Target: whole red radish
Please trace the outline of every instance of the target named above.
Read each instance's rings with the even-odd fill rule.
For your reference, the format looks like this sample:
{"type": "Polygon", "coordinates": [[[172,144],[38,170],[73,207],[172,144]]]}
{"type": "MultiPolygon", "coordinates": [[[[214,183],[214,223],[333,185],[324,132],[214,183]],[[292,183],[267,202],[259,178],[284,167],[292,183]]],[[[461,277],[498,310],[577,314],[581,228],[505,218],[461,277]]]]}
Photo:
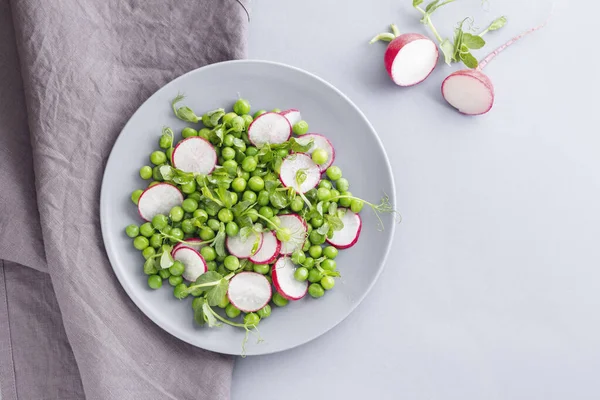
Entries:
{"type": "Polygon", "coordinates": [[[373,38],[369,43],[373,43],[380,40],[390,42],[386,50],[384,57],[384,65],[389,75],[393,82],[400,86],[413,86],[425,80],[435,68],[437,64],[439,56],[437,46],[432,40],[425,36],[417,33],[412,33],[400,34],[396,26],[392,23],[391,27],[392,33],[382,33],[373,38]]]}

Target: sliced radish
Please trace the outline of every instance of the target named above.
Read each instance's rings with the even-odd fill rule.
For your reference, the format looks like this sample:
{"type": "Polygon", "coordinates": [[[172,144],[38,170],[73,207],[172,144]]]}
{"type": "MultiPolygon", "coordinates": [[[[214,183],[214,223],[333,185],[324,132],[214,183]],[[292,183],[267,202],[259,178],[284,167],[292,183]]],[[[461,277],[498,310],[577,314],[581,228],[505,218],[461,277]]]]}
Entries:
{"type": "Polygon", "coordinates": [[[248,258],[256,254],[261,250],[263,242],[263,234],[257,235],[251,235],[244,241],[240,235],[232,237],[227,237],[226,241],[226,245],[229,252],[233,255],[241,259],[248,258]],[[259,242],[255,252],[252,251],[258,238],[259,242]]]}
{"type": "Polygon", "coordinates": [[[268,112],[261,115],[252,122],[248,128],[248,135],[249,139],[255,146],[260,147],[266,144],[279,144],[287,141],[291,135],[292,129],[288,119],[279,113],[268,112]]]}
{"type": "Polygon", "coordinates": [[[190,247],[198,251],[200,251],[201,248],[205,246],[200,238],[189,238],[184,240],[187,243],[178,243],[174,246],[172,250],[172,254],[178,249],[182,247],[190,247]]]}
{"type": "Polygon", "coordinates": [[[313,142],[312,146],[306,153],[311,155],[313,151],[318,148],[324,149],[327,153],[328,157],[327,161],[323,164],[318,165],[322,173],[323,172],[332,165],[335,159],[335,150],[333,146],[329,140],[324,136],[320,134],[313,133],[307,134],[297,138],[296,139],[297,142],[305,146],[312,138],[313,142]]]}
{"type": "Polygon", "coordinates": [[[302,120],[301,114],[300,114],[299,110],[295,109],[290,109],[280,112],[280,114],[284,116],[288,121],[292,127],[298,122],[302,120]]]}
{"type": "Polygon", "coordinates": [[[181,204],[184,199],[182,193],[174,185],[167,183],[160,183],[147,188],[141,195],[138,202],[138,211],[141,217],[147,221],[150,221],[155,215],[160,214],[168,215],[171,209],[172,208],[181,204]]]}
{"type": "Polygon", "coordinates": [[[255,264],[269,264],[274,261],[279,254],[281,247],[281,242],[277,238],[275,232],[264,232],[262,245],[259,251],[248,259],[255,264]]]}
{"type": "Polygon", "coordinates": [[[272,295],[271,285],[265,276],[254,272],[242,272],[237,274],[230,280],[227,294],[230,302],[237,308],[244,312],[253,312],[261,309],[268,304],[272,295]]]}
{"type": "Polygon", "coordinates": [[[173,259],[182,262],[185,267],[184,273],[182,275],[185,280],[193,282],[201,275],[207,271],[207,265],[204,259],[198,251],[193,248],[185,246],[182,246],[172,253],[173,259]]]}
{"type": "Polygon", "coordinates": [[[301,282],[295,279],[294,274],[296,269],[290,258],[286,257],[281,257],[274,265],[272,272],[272,277],[273,283],[277,291],[285,298],[289,300],[298,300],[304,297],[308,290],[308,281],[301,282]]]}
{"type": "Polygon", "coordinates": [[[211,173],[217,164],[217,154],[212,144],[203,138],[195,136],[180,141],[174,149],[172,155],[173,166],[186,172],[190,172],[198,174],[207,175],[211,173]]]}
{"type": "Polygon", "coordinates": [[[285,214],[283,215],[279,215],[280,223],[280,227],[289,229],[291,233],[291,237],[289,241],[281,242],[280,254],[285,255],[290,255],[296,250],[301,249],[306,239],[307,229],[307,225],[303,218],[296,214],[285,214]]]}
{"type": "Polygon", "coordinates": [[[470,69],[457,71],[449,75],[442,83],[442,95],[446,101],[460,112],[467,115],[479,115],[487,113],[492,107],[494,102],[494,88],[490,79],[483,73],[477,70],[470,69]]]}
{"type": "Polygon", "coordinates": [[[415,33],[406,33],[398,36],[389,43],[384,56],[384,62],[386,70],[393,81],[400,86],[410,86],[418,84],[427,78],[431,73],[438,62],[439,54],[436,43],[430,39],[423,35],[415,33]]]}
{"type": "Polygon", "coordinates": [[[360,216],[349,209],[341,209],[339,210],[345,210],[344,214],[341,218],[343,225],[344,225],[342,229],[338,231],[334,231],[333,237],[326,241],[338,249],[345,249],[353,246],[358,240],[361,231],[362,223],[360,216]]]}
{"type": "Polygon", "coordinates": [[[314,163],[309,155],[302,153],[298,153],[287,156],[282,162],[280,170],[280,179],[285,187],[293,187],[297,192],[304,193],[313,188],[319,183],[321,176],[321,171],[318,165],[314,163]],[[298,177],[301,171],[305,173],[305,178],[300,185],[298,182],[298,177]]]}

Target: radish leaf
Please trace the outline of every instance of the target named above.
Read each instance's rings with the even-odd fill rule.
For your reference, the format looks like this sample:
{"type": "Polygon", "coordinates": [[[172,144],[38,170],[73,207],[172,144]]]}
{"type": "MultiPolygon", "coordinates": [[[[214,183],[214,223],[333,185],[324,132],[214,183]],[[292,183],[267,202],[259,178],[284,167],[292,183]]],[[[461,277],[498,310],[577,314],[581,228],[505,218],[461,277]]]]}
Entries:
{"type": "Polygon", "coordinates": [[[485,44],[486,42],[481,36],[473,35],[469,33],[464,33],[463,36],[462,41],[463,39],[463,45],[467,47],[469,49],[478,49],[482,48],[485,44]]]}
{"type": "Polygon", "coordinates": [[[477,68],[478,64],[478,62],[476,58],[469,52],[468,53],[464,53],[460,52],[460,58],[465,65],[469,68],[473,68],[471,69],[477,68]]]}

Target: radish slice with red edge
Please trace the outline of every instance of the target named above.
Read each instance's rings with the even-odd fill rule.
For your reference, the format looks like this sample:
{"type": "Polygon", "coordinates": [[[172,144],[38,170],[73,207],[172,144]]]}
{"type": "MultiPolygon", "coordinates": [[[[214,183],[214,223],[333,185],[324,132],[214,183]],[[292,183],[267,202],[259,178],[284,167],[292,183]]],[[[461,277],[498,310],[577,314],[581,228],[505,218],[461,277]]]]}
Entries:
{"type": "Polygon", "coordinates": [[[483,73],[477,70],[460,70],[449,75],[442,83],[442,95],[447,102],[461,113],[467,115],[479,115],[487,113],[492,107],[494,103],[494,87],[489,77],[483,73]]]}
{"type": "Polygon", "coordinates": [[[303,218],[296,214],[285,214],[278,216],[280,220],[280,228],[286,228],[290,230],[291,234],[290,240],[285,242],[281,242],[280,254],[285,255],[291,255],[296,250],[301,249],[306,239],[307,229],[307,225],[303,218]]]}
{"type": "Polygon", "coordinates": [[[241,236],[239,235],[232,237],[227,237],[226,241],[226,245],[229,252],[240,259],[248,258],[258,253],[261,249],[263,241],[263,234],[261,233],[260,235],[256,235],[252,234],[244,240],[243,240],[241,236]],[[258,239],[258,244],[254,252],[252,251],[258,239]]]}
{"type": "Polygon", "coordinates": [[[293,187],[297,192],[304,193],[317,186],[321,177],[321,171],[318,165],[314,163],[314,162],[309,155],[302,153],[297,153],[287,156],[282,163],[280,169],[280,179],[285,187],[293,187]],[[298,179],[301,173],[304,178],[303,182],[298,179]]]}
{"type": "Polygon", "coordinates": [[[290,258],[286,257],[282,257],[275,263],[272,272],[272,276],[273,284],[278,292],[285,298],[289,300],[298,300],[304,297],[308,290],[308,281],[301,282],[295,279],[294,274],[296,269],[290,258]]]}
{"type": "Polygon", "coordinates": [[[168,215],[172,207],[178,206],[182,203],[184,199],[182,194],[177,187],[168,183],[160,183],[146,189],[141,195],[138,201],[138,212],[143,219],[150,222],[154,216],[158,214],[168,215]]]}
{"type": "Polygon", "coordinates": [[[278,144],[286,142],[291,137],[292,128],[287,118],[278,113],[268,112],[259,116],[252,122],[248,128],[248,137],[251,143],[257,147],[261,147],[266,144],[278,144]]]}
{"type": "Polygon", "coordinates": [[[272,294],[271,285],[265,276],[261,274],[253,272],[242,272],[235,275],[230,281],[227,295],[231,304],[245,313],[258,311],[267,305],[271,298],[272,294]]]}
{"type": "Polygon", "coordinates": [[[200,238],[189,238],[184,240],[187,243],[178,243],[174,246],[172,250],[172,254],[178,249],[182,247],[190,247],[198,251],[200,251],[202,247],[206,246],[200,238]]]}
{"type": "Polygon", "coordinates": [[[281,112],[279,113],[282,115],[287,119],[290,124],[291,128],[292,127],[298,122],[302,120],[301,114],[300,114],[299,110],[295,109],[289,109],[281,112]]]}
{"type": "Polygon", "coordinates": [[[207,271],[207,265],[204,259],[198,251],[193,248],[185,246],[181,246],[172,253],[173,259],[183,263],[185,267],[182,277],[188,281],[193,282],[201,275],[207,271]]]}
{"type": "Polygon", "coordinates": [[[208,175],[213,171],[217,163],[217,154],[212,144],[203,138],[195,136],[187,138],[179,142],[174,149],[172,155],[172,163],[174,167],[186,172],[190,172],[203,175],[208,175]]]}
{"type": "Polygon", "coordinates": [[[312,154],[316,148],[320,148],[326,151],[328,157],[327,161],[323,164],[318,164],[319,167],[322,173],[323,172],[332,165],[335,159],[335,150],[333,146],[329,140],[324,136],[320,134],[314,133],[310,133],[297,138],[296,139],[297,142],[302,145],[306,145],[312,138],[313,144],[310,149],[305,153],[312,154]]]}
{"type": "Polygon", "coordinates": [[[281,242],[277,239],[276,234],[272,231],[268,232],[263,232],[263,240],[262,245],[259,251],[248,259],[255,264],[269,264],[273,262],[280,253],[281,246],[281,242]]]}
{"type": "Polygon", "coordinates": [[[341,218],[342,223],[344,225],[342,229],[338,231],[334,231],[332,238],[327,238],[328,243],[339,249],[345,249],[353,246],[358,241],[362,226],[362,221],[360,215],[353,212],[349,209],[341,208],[339,209],[346,211],[341,218]]]}

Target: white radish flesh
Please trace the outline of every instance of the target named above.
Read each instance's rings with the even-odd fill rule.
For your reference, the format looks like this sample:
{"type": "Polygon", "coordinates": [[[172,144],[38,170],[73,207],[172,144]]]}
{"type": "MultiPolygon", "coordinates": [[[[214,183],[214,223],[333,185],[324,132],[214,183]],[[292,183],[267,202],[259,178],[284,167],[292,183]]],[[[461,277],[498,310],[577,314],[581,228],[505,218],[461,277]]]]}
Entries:
{"type": "Polygon", "coordinates": [[[280,179],[285,187],[293,187],[297,192],[304,193],[313,188],[319,183],[321,175],[321,170],[318,165],[314,163],[309,155],[302,153],[298,153],[287,156],[282,162],[280,170],[280,179]],[[305,179],[299,184],[300,181],[298,180],[299,174],[304,175],[305,173],[305,179]]]}
{"type": "Polygon", "coordinates": [[[290,240],[281,243],[280,255],[291,255],[296,250],[301,249],[306,239],[307,229],[307,225],[303,218],[296,214],[285,214],[279,216],[280,222],[280,228],[287,228],[291,234],[290,240]]]}
{"type": "Polygon", "coordinates": [[[292,129],[288,119],[278,113],[269,112],[261,115],[252,122],[248,128],[248,136],[250,141],[257,147],[261,147],[266,144],[279,144],[288,140],[291,135],[292,129]]]}
{"type": "Polygon", "coordinates": [[[232,237],[227,237],[226,241],[226,245],[229,252],[233,255],[241,259],[248,258],[258,253],[262,247],[263,239],[263,235],[262,233],[259,235],[252,234],[244,240],[240,235],[232,237]]]}
{"type": "Polygon", "coordinates": [[[446,101],[460,112],[467,115],[480,115],[486,113],[492,108],[494,101],[494,89],[491,81],[486,75],[479,71],[475,70],[461,70],[453,73],[446,78],[442,84],[442,95],[446,101]]]}
{"type": "Polygon", "coordinates": [[[328,243],[339,249],[345,249],[353,246],[358,241],[362,226],[362,222],[359,214],[353,212],[349,209],[341,209],[345,211],[345,213],[341,218],[343,225],[344,225],[342,229],[338,231],[334,231],[332,238],[327,238],[328,243]]]}
{"type": "Polygon", "coordinates": [[[425,36],[414,33],[407,33],[397,37],[390,42],[386,50],[384,58],[384,63],[387,71],[392,80],[399,86],[410,86],[415,85],[425,80],[431,73],[434,69],[438,61],[439,53],[436,44],[430,39],[425,36]]]}
{"type": "Polygon", "coordinates": [[[273,262],[280,253],[281,246],[281,242],[277,238],[275,233],[271,231],[272,232],[263,232],[263,241],[260,250],[255,254],[248,259],[255,264],[269,264],[273,262]]]}
{"type": "Polygon", "coordinates": [[[272,295],[271,285],[265,276],[254,272],[242,272],[235,275],[229,282],[228,295],[229,300],[235,307],[244,312],[254,312],[259,310],[266,306],[270,300],[272,295]]]}
{"type": "Polygon", "coordinates": [[[322,173],[323,172],[332,165],[335,159],[335,150],[333,146],[329,140],[324,136],[320,134],[312,133],[311,134],[307,134],[297,138],[296,139],[297,142],[305,146],[311,139],[313,141],[313,145],[305,154],[311,154],[318,148],[325,150],[328,156],[327,162],[318,165],[322,173]]]}
{"type": "Polygon", "coordinates": [[[182,277],[188,281],[193,282],[201,275],[207,271],[207,265],[204,259],[197,250],[183,245],[173,252],[173,259],[179,261],[184,264],[185,268],[182,277]]]}
{"type": "Polygon", "coordinates": [[[277,291],[285,298],[289,300],[298,300],[304,297],[308,290],[308,281],[301,282],[295,279],[294,274],[296,269],[290,258],[286,257],[281,257],[274,265],[272,272],[272,277],[273,283],[277,291]]]}
{"type": "Polygon", "coordinates": [[[147,221],[151,221],[154,216],[158,214],[168,215],[172,207],[179,206],[184,200],[182,193],[173,185],[166,183],[160,183],[146,189],[141,195],[138,201],[138,211],[141,217],[147,221]]]}
{"type": "Polygon", "coordinates": [[[186,172],[190,172],[198,174],[207,175],[213,171],[217,163],[217,154],[212,144],[203,138],[199,137],[190,137],[179,142],[173,151],[172,158],[173,166],[186,172]]]}
{"type": "Polygon", "coordinates": [[[295,109],[291,109],[283,111],[280,114],[284,116],[288,121],[289,122],[291,127],[292,127],[298,122],[302,120],[301,114],[300,114],[299,110],[295,109]]]}

